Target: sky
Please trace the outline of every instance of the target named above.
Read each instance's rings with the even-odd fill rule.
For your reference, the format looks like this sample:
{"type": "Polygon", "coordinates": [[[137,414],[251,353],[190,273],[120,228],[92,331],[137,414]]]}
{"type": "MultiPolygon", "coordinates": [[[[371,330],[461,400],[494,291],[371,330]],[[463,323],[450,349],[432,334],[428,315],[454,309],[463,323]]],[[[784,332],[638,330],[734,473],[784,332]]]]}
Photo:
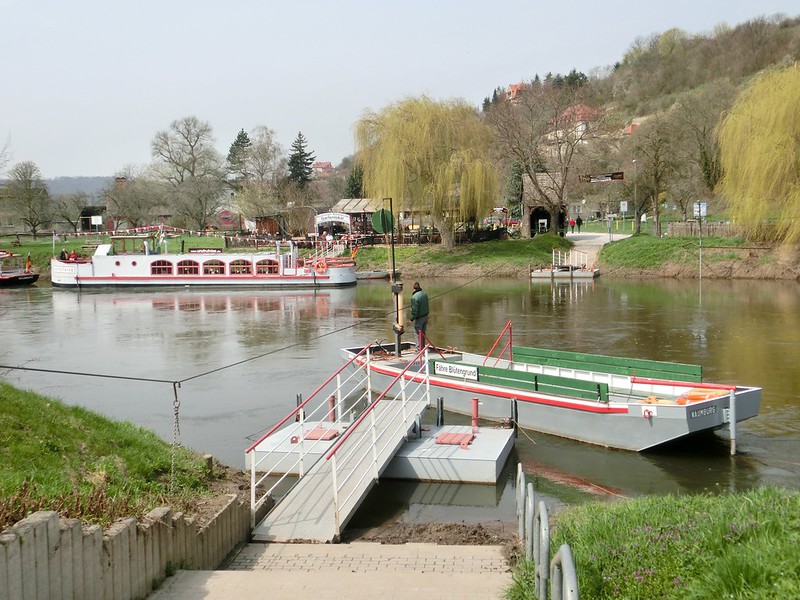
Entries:
{"type": "Polygon", "coordinates": [[[68,176],[110,176],[151,163],[151,143],[157,132],[167,129],[172,121],[194,116],[212,125],[216,148],[225,156],[239,131],[268,126],[286,153],[300,131],[317,160],[336,164],[355,151],[354,125],[368,110],[377,112],[405,98],[426,95],[438,100],[460,98],[478,107],[494,89],[551,72],[565,74],[574,69],[589,74],[621,60],[636,40],[677,27],[690,34],[709,34],[719,24],[734,26],[757,17],[779,14],[800,16],[797,0],[675,0],[657,2],[621,0],[594,1],[488,0],[300,0],[0,0],[0,150],[6,145],[7,168],[25,160],[36,163],[45,178],[68,176]]]}

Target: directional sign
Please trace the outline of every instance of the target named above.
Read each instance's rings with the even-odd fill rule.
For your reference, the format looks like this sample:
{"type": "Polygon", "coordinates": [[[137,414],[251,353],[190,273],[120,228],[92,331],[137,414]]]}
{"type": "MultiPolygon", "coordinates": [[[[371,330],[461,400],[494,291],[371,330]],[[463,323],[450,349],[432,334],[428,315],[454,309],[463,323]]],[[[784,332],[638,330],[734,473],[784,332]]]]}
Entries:
{"type": "Polygon", "coordinates": [[[612,173],[607,173],[595,175],[585,175],[580,178],[586,182],[593,183],[613,181],[620,180],[624,180],[624,172],[610,172],[612,173]]]}

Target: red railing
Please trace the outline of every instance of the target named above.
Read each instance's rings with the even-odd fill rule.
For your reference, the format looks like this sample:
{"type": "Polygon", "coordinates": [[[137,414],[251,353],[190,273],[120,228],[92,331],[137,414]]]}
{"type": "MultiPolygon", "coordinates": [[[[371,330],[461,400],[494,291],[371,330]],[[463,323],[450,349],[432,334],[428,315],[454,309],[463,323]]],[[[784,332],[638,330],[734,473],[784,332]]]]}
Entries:
{"type": "Polygon", "coordinates": [[[484,359],[483,364],[484,366],[491,356],[492,358],[492,354],[502,339],[506,332],[508,332],[508,340],[499,355],[495,360],[495,365],[500,361],[507,349],[509,353],[509,361],[513,363],[513,352],[512,345],[513,341],[512,328],[512,322],[509,321],[501,332],[484,359]]]}

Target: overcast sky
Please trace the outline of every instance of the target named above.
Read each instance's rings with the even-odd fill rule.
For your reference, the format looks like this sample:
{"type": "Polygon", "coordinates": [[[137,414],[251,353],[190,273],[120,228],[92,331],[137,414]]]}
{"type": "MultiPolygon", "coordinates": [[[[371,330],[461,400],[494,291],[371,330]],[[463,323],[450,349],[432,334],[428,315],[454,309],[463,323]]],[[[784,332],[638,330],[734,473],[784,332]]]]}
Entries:
{"type": "Polygon", "coordinates": [[[445,0],[280,0],[0,0],[0,149],[8,140],[10,165],[29,160],[38,164],[45,178],[63,176],[111,176],[130,165],[141,166],[151,162],[150,144],[156,132],[167,128],[171,121],[193,115],[211,124],[219,151],[225,155],[239,130],[264,125],[276,131],[277,140],[287,151],[300,130],[318,159],[336,164],[354,151],[353,126],[366,110],[379,110],[406,97],[426,94],[436,99],[461,98],[477,106],[498,87],[551,72],[565,74],[574,68],[587,74],[621,60],[636,39],[677,27],[691,34],[711,32],[717,24],[735,25],[759,16],[800,14],[797,0],[701,0],[637,1],[445,0]]]}

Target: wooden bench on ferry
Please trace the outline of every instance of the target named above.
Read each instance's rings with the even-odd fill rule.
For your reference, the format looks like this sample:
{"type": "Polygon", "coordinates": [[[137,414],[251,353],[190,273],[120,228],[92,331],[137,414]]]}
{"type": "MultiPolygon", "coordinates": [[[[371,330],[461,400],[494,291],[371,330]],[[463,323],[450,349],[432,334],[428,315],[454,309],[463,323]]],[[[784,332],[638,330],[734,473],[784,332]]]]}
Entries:
{"type": "MultiPolygon", "coordinates": [[[[597,401],[607,403],[609,399],[609,388],[608,384],[551,375],[481,365],[477,367],[478,381],[482,383],[550,394],[597,401]]],[[[431,371],[435,371],[435,361],[431,361],[431,371]]]]}
{"type": "Polygon", "coordinates": [[[530,347],[512,346],[513,361],[528,364],[537,364],[572,369],[609,373],[618,375],[635,376],[643,378],[673,380],[694,383],[702,382],[702,366],[664,361],[609,356],[530,347]]]}

